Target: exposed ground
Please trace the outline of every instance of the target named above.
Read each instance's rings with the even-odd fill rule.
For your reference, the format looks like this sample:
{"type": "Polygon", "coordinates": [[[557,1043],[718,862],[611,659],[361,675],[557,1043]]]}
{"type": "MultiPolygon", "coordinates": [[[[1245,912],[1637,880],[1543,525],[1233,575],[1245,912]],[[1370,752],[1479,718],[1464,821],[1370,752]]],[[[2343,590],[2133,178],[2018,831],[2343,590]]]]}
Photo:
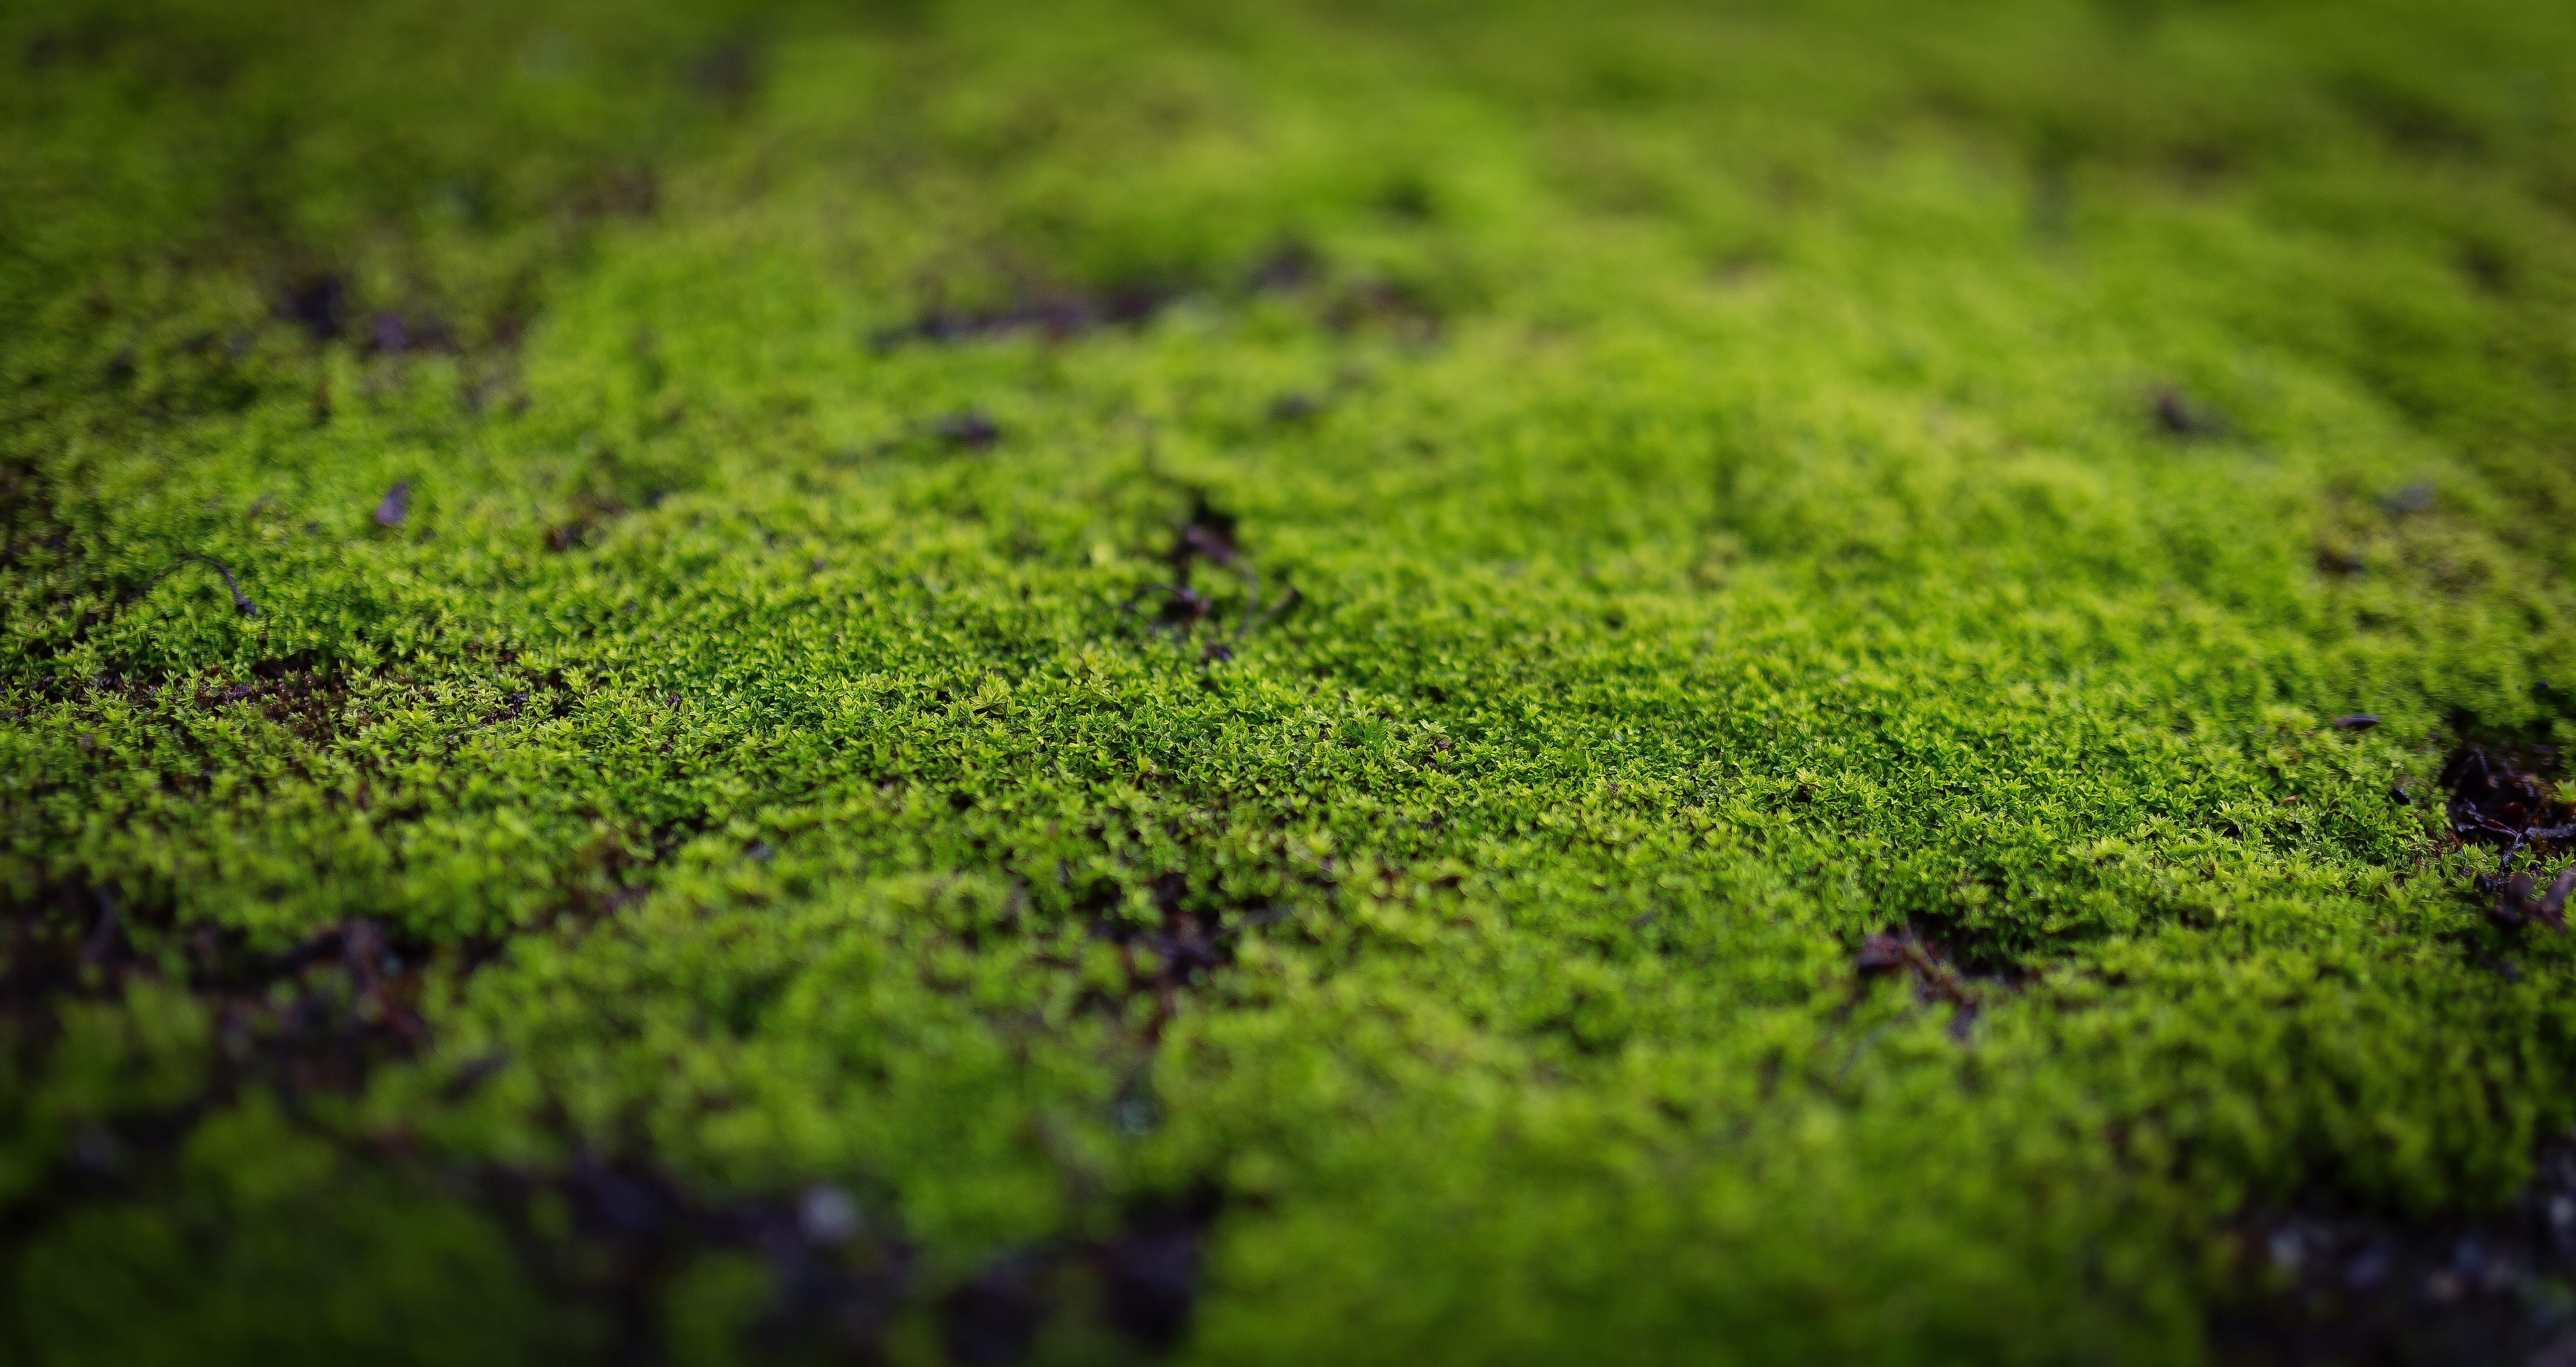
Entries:
{"type": "Polygon", "coordinates": [[[171,1362],[2576,1362],[2576,950],[2563,929],[2576,833],[2576,9],[2538,4],[1429,5],[34,2],[0,26],[0,1362],[171,1362]]]}

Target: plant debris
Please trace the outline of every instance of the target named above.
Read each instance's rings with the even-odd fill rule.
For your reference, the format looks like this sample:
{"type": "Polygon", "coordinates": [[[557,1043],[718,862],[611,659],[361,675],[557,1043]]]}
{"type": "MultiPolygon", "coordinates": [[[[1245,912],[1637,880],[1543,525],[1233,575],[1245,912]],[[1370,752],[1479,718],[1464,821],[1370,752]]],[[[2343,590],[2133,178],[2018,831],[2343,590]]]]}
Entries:
{"type": "Polygon", "coordinates": [[[1953,1007],[1952,1035],[1964,1037],[1985,1005],[1987,997],[1981,985],[1968,978],[1952,962],[1943,943],[1923,936],[1909,925],[1867,936],[1855,957],[1855,971],[1861,984],[1902,976],[1911,982],[1917,1001],[1946,1003],[1953,1007]]]}
{"type": "Polygon", "coordinates": [[[2526,851],[2576,839],[2576,811],[2557,798],[2553,785],[2520,767],[2514,756],[2472,743],[2454,754],[2440,776],[2450,794],[2445,817],[2457,839],[2504,845],[2496,873],[2481,874],[2472,883],[2476,891],[2496,897],[2482,912],[2493,925],[2513,933],[2537,924],[2565,933],[2565,904],[2576,885],[2576,866],[2563,871],[2544,892],[2531,872],[2514,872],[2512,865],[2526,851]]]}
{"type": "Polygon", "coordinates": [[[178,556],[172,565],[153,577],[145,586],[145,592],[189,563],[200,563],[214,568],[222,578],[237,611],[242,617],[253,618],[260,616],[260,609],[241,589],[233,569],[225,561],[213,556],[195,553],[187,553],[178,556]]]}
{"type": "Polygon", "coordinates": [[[2215,409],[2194,401],[2176,386],[2167,385],[2157,388],[2151,402],[2151,411],[2159,427],[2169,436],[2184,440],[2214,439],[2226,436],[2230,428],[2225,416],[2215,409]]]}
{"type": "Polygon", "coordinates": [[[1213,507],[1202,492],[1193,491],[1191,511],[1177,529],[1171,546],[1160,558],[1172,568],[1169,581],[1139,587],[1121,606],[1129,613],[1158,595],[1162,601],[1152,620],[1152,628],[1187,637],[1218,614],[1217,600],[1192,582],[1193,567],[1201,562],[1234,572],[1244,580],[1246,601],[1230,637],[1207,642],[1202,651],[1203,663],[1232,659],[1233,646],[1254,630],[1286,615],[1302,603],[1302,594],[1292,586],[1276,602],[1265,607],[1260,577],[1238,543],[1236,518],[1213,507]]]}
{"type": "Polygon", "coordinates": [[[2512,930],[2534,923],[2544,924],[2561,933],[2566,931],[2564,911],[2571,890],[2576,890],[2576,866],[2561,872],[2545,893],[2534,899],[2536,881],[2530,873],[2515,873],[2508,878],[2498,900],[2486,913],[2500,927],[2512,930]]]}
{"type": "Polygon", "coordinates": [[[2442,771],[2440,782],[2451,794],[2446,812],[2452,832],[2462,840],[2506,844],[2505,865],[2527,846],[2576,839],[2576,811],[2557,798],[2551,784],[2517,766],[2514,757],[2473,743],[2457,752],[2442,771]]]}
{"type": "Polygon", "coordinates": [[[2548,889],[2535,900],[2532,896],[2537,881],[2527,872],[2512,875],[2497,903],[2489,911],[2490,918],[2510,928],[2533,922],[2543,923],[2562,933],[2566,930],[2564,911],[2571,890],[2576,890],[2576,866],[2561,872],[2548,889]]]}

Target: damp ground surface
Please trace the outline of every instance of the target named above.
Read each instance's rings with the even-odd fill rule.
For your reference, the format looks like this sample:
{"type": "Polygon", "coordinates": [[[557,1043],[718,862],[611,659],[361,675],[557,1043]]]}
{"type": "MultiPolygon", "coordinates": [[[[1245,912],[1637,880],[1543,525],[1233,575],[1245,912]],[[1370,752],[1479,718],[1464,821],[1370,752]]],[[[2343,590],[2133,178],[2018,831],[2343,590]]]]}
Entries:
{"type": "Polygon", "coordinates": [[[2576,698],[2576,10],[2537,4],[1457,5],[32,2],[0,26],[0,1360],[22,1363],[2576,1362],[2576,950],[2565,937],[2576,698]]]}

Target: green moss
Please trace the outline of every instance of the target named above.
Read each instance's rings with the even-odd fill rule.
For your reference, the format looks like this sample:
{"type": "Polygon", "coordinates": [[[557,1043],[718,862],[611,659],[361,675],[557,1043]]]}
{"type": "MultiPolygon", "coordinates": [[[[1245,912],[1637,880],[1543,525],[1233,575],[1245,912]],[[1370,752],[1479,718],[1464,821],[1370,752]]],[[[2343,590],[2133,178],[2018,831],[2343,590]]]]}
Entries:
{"type": "Polygon", "coordinates": [[[65,3],[0,18],[21,73],[0,84],[0,508],[0,875],[12,907],[0,1090],[8,1354],[31,1362],[612,1356],[645,1342],[702,1362],[940,1347],[1020,1322],[1042,1358],[1122,1358],[1159,1337],[1124,1267],[1162,1220],[1207,1254],[1181,1354],[1211,1360],[2188,1361],[2238,1280],[2224,1222],[2248,1204],[2307,1198],[2401,1214],[2489,1208],[2526,1180],[2535,1143],[2576,1121],[2569,945],[2489,927],[2469,883],[2497,854],[2447,839],[2432,776],[2464,736],[2575,745],[2576,347],[2576,31],[2548,6],[2084,5],[1684,8],[882,5],[861,13],[684,6],[65,3]],[[1854,975],[1862,938],[1910,922],[1991,978],[1971,1013],[1854,975]],[[1204,622],[1170,592],[1176,535],[1202,502],[1240,551],[1188,563],[1204,622]],[[851,1226],[781,1252],[797,1192],[850,1202],[851,1226]],[[640,1234],[600,1203],[607,1170],[660,1192],[640,1234]]]}

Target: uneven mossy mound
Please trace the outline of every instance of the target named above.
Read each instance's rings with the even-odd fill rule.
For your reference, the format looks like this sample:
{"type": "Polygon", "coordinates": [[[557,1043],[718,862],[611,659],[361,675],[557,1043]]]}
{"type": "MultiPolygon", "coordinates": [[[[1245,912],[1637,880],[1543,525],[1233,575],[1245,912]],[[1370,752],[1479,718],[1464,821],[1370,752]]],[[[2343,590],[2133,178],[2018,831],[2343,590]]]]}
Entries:
{"type": "Polygon", "coordinates": [[[2512,1360],[2576,1327],[2563,1133],[2576,1118],[2576,953],[2540,907],[2568,855],[2557,749],[2576,742],[2576,10],[2505,0],[2448,4],[1707,7],[314,4],[98,0],[0,16],[0,615],[0,1354],[15,1362],[1095,1361],[2176,1362],[2254,1351],[2512,1360]]]}

